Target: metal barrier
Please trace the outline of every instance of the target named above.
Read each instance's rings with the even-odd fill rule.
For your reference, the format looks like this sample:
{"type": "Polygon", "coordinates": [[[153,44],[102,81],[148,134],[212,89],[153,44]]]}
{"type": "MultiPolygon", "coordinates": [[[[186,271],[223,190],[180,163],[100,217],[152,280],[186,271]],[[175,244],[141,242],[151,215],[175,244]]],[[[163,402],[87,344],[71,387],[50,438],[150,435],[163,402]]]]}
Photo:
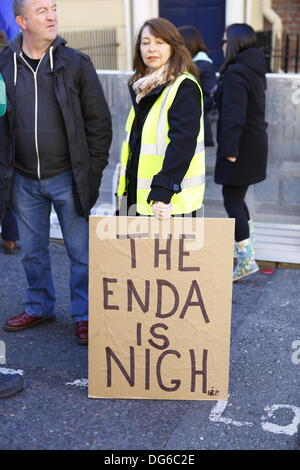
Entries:
{"type": "MultiPolygon", "coordinates": [[[[292,74],[267,74],[268,88],[267,92],[266,119],[268,123],[269,148],[268,167],[268,176],[266,180],[250,187],[247,196],[247,202],[254,221],[257,234],[256,253],[256,259],[294,263],[300,263],[300,75],[292,74]]],[[[120,147],[124,134],[125,120],[131,104],[127,84],[131,72],[111,71],[98,71],[99,77],[103,87],[112,115],[114,137],[111,149],[109,165],[104,172],[99,199],[93,211],[98,214],[112,214],[114,209],[114,192],[113,188],[115,168],[119,158],[120,147]]],[[[205,200],[205,217],[226,217],[222,202],[221,186],[215,184],[213,180],[214,165],[216,148],[207,148],[206,155],[207,168],[205,200]]]]}

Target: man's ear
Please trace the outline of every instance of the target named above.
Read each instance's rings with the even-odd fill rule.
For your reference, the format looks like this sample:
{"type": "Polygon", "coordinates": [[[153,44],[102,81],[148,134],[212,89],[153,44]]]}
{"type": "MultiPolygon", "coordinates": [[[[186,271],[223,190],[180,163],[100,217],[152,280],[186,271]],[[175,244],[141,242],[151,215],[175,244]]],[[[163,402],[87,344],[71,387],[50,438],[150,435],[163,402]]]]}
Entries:
{"type": "Polygon", "coordinates": [[[18,25],[22,30],[26,30],[26,19],[22,16],[18,16],[15,18],[17,25],[18,23],[18,25]]]}

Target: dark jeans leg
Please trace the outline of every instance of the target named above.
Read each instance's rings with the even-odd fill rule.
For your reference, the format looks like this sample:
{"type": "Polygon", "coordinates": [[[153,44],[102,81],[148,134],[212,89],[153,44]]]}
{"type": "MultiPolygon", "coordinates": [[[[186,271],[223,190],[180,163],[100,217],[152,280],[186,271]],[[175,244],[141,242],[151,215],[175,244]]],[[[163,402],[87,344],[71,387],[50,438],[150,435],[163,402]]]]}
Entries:
{"type": "Polygon", "coordinates": [[[249,211],[246,204],[244,200],[249,185],[239,186],[232,186],[224,185],[222,191],[224,202],[224,206],[227,213],[230,218],[234,218],[236,222],[235,227],[235,240],[238,242],[249,238],[249,226],[248,222],[250,218],[249,211]]]}
{"type": "Polygon", "coordinates": [[[6,212],[2,220],[2,239],[5,241],[15,241],[19,240],[19,235],[18,231],[17,222],[14,214],[11,210],[6,212]]]}

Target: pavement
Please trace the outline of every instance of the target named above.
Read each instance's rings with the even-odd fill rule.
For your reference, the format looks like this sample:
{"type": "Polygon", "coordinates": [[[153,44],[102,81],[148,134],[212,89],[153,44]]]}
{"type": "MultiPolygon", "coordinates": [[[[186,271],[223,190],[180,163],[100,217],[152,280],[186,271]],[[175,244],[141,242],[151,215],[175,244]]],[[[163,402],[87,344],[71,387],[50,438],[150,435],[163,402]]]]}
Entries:
{"type": "Polygon", "coordinates": [[[300,421],[300,334],[299,323],[300,301],[300,269],[277,268],[270,274],[259,272],[234,284],[233,295],[229,401],[184,401],[105,399],[89,399],[87,395],[88,361],[88,348],[77,344],[69,313],[69,262],[63,245],[52,241],[50,247],[57,297],[57,321],[16,333],[4,332],[2,326],[8,318],[21,312],[26,283],[21,264],[21,253],[10,256],[0,253],[1,279],[0,291],[1,305],[0,348],[6,347],[6,364],[0,364],[0,371],[11,374],[14,370],[24,375],[25,390],[12,398],[0,400],[0,449],[7,450],[122,450],[160,450],[162,454],[172,450],[285,450],[300,449],[300,437],[297,431],[300,421]]]}

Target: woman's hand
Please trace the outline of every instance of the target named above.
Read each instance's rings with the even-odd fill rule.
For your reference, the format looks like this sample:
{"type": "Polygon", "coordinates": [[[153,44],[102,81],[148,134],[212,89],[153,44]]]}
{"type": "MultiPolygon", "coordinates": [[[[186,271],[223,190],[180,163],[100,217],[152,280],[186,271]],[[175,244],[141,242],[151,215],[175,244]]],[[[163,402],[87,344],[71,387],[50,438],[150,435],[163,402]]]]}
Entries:
{"type": "Polygon", "coordinates": [[[231,157],[227,157],[225,158],[231,162],[236,162],[237,158],[235,157],[233,157],[229,156],[231,157]]]}
{"type": "Polygon", "coordinates": [[[167,204],[164,203],[160,201],[155,201],[152,206],[152,210],[153,214],[156,218],[160,220],[167,219],[171,217],[172,205],[171,203],[167,204]]]}

